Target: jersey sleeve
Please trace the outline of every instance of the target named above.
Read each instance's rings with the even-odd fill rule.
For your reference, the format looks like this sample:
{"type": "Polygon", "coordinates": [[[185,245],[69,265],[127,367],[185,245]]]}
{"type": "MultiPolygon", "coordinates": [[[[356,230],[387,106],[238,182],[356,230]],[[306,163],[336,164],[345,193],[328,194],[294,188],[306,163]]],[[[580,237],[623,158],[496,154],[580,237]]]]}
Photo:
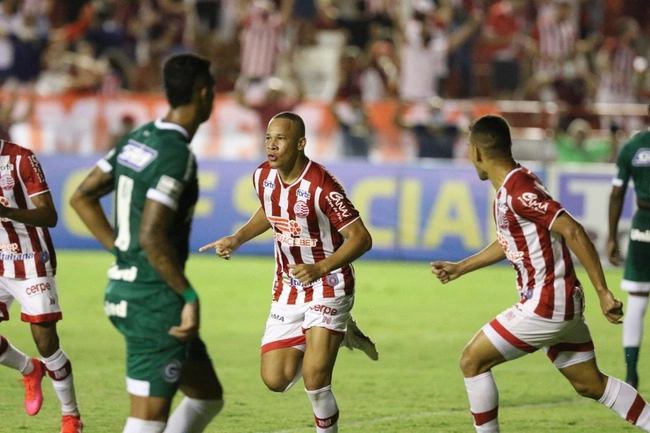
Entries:
{"type": "Polygon", "coordinates": [[[321,209],[326,215],[335,228],[339,231],[343,229],[350,224],[359,218],[359,213],[347,197],[343,188],[334,176],[325,170],[325,174],[322,187],[323,191],[319,203],[321,209]]]}
{"type": "Polygon", "coordinates": [[[34,196],[49,191],[49,187],[46,181],[45,176],[40,163],[34,153],[27,149],[25,149],[25,153],[21,159],[20,166],[20,174],[29,196],[34,196]]]}
{"type": "Polygon", "coordinates": [[[565,211],[560,203],[552,199],[541,183],[526,179],[526,181],[516,183],[510,193],[512,198],[511,203],[511,207],[514,213],[535,223],[549,230],[558,216],[565,211]]]}
{"type": "Polygon", "coordinates": [[[116,163],[117,153],[116,148],[113,148],[103,157],[95,164],[102,172],[106,173],[110,173],[114,168],[116,163]]]}
{"type": "Polygon", "coordinates": [[[625,187],[626,189],[628,183],[631,176],[631,164],[633,156],[631,153],[632,146],[625,145],[622,149],[617,158],[616,167],[617,165],[617,173],[612,180],[612,185],[619,187],[625,187]]]}
{"type": "Polygon", "coordinates": [[[169,146],[166,152],[158,154],[156,163],[152,165],[153,174],[150,179],[149,188],[146,194],[147,198],[157,201],[175,210],[177,209],[179,199],[190,179],[195,166],[195,159],[194,155],[184,142],[182,145],[169,146]]]}

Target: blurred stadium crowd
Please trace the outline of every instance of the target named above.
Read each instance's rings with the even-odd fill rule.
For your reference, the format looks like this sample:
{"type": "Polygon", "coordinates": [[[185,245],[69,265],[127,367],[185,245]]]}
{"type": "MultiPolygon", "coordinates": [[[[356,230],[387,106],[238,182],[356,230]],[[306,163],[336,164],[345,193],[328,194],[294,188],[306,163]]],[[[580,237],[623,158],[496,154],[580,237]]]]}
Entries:
{"type": "MultiPolygon", "coordinates": [[[[136,92],[161,92],[160,67],[166,56],[190,49],[214,61],[218,92],[232,95],[240,105],[257,112],[262,126],[278,111],[291,109],[306,99],[328,103],[343,137],[343,155],[367,158],[373,145],[374,130],[367,106],[377,101],[394,101],[392,123],[412,135],[418,157],[449,158],[462,156],[456,145],[472,115],[450,116],[445,113],[446,102],[453,99],[462,110],[462,101],[492,100],[512,101],[513,110],[530,114],[514,123],[552,129],[558,159],[585,161],[613,161],[617,143],[644,124],[643,113],[633,107],[630,114],[613,104],[647,103],[650,99],[647,58],[650,48],[650,1],[644,0],[164,0],[0,0],[0,81],[5,91],[0,116],[0,134],[7,135],[10,125],[19,119],[12,114],[13,89],[20,87],[39,95],[70,93],[112,96],[136,92]],[[538,104],[526,109],[526,101],[536,102],[552,115],[550,121],[540,120],[538,104]],[[583,141],[595,138],[596,143],[585,146],[583,141]]],[[[125,130],[133,126],[133,119],[124,118],[125,130]]]]}

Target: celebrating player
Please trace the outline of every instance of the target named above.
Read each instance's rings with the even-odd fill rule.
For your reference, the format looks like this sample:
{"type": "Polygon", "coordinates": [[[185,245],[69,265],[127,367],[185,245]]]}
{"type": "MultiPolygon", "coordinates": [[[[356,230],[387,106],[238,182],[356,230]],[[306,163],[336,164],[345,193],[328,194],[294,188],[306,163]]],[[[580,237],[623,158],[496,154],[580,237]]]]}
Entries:
{"type": "Polygon", "coordinates": [[[60,347],[55,323],[63,318],[58,298],[56,279],[56,255],[48,228],[56,225],[58,217],[43,171],[35,155],[29,150],[11,142],[0,140],[0,219],[0,321],[9,320],[9,309],[15,298],[21,304],[21,320],[30,323],[32,335],[41,359],[31,358],[17,349],[4,337],[0,335],[0,364],[22,372],[26,395],[25,408],[29,415],[37,415],[43,403],[41,382],[46,372],[50,376],[57,396],[61,403],[63,415],[61,433],[80,433],[83,429],[76,398],[71,364],[67,356],[60,347]]]}
{"type": "Polygon", "coordinates": [[[650,131],[644,131],[636,135],[623,146],[617,160],[618,172],[614,180],[609,202],[609,232],[607,248],[609,259],[612,264],[619,265],[621,258],[618,242],[618,225],[622,210],[629,180],[633,180],[638,210],[633,217],[632,226],[629,236],[628,250],[621,288],[628,292],[626,320],[623,325],[623,344],[627,371],[626,382],[637,389],[639,381],[637,367],[639,352],[643,334],[644,318],[647,308],[650,288],[650,131]]]}
{"type": "Polygon", "coordinates": [[[301,117],[291,112],[282,112],[273,117],[268,125],[265,145],[268,160],[255,171],[253,178],[255,188],[262,206],[240,230],[201,248],[201,252],[213,248],[220,257],[228,259],[242,244],[273,228],[276,265],[271,309],[262,340],[261,375],[266,387],[275,392],[286,392],[303,376],[305,390],[313,408],[317,432],[338,432],[339,410],[331,388],[333,368],[351,313],[354,300],[355,277],[351,263],[371,248],[372,240],[358,213],[346,196],[342,186],[324,167],[308,159],[304,152],[306,144],[305,126],[301,117]]]}
{"type": "Polygon", "coordinates": [[[583,315],[584,305],[583,288],[576,276],[569,248],[583,265],[598,295],[602,312],[611,323],[621,323],[622,305],[607,287],[597,252],[582,226],[556,202],[550,196],[539,179],[533,173],[517,164],[512,155],[510,131],[507,122],[501,117],[489,115],[480,118],[470,127],[469,156],[481,180],[490,180],[496,191],[493,210],[497,228],[497,240],[478,253],[457,263],[437,261],[431,263],[431,270],[443,284],[456,279],[463,275],[507,258],[516,270],[520,301],[500,314],[480,330],[463,350],[460,361],[476,430],[480,433],[498,432],[498,392],[492,373],[494,366],[542,349],[580,395],[597,400],[643,430],[650,433],[650,406],[631,386],[600,371],[597,367],[593,342],[583,315]]]}
{"type": "Polygon", "coordinates": [[[208,61],[191,54],[182,54],[167,59],[162,70],[165,92],[171,108],[165,117],[145,125],[122,139],[106,157],[100,160],[71,198],[71,204],[86,225],[105,248],[114,252],[117,261],[108,271],[109,281],[105,294],[105,310],[114,325],[125,336],[127,348],[127,389],[131,398],[131,409],[123,433],[202,432],[223,406],[222,389],[204,344],[199,337],[199,299],[184,272],[193,209],[198,197],[197,165],[189,144],[201,123],[205,122],[211,114],[214,96],[214,82],[208,61]],[[115,190],[114,229],[110,226],[99,199],[115,190]],[[171,400],[179,387],[186,396],[169,418],[171,400]]]}

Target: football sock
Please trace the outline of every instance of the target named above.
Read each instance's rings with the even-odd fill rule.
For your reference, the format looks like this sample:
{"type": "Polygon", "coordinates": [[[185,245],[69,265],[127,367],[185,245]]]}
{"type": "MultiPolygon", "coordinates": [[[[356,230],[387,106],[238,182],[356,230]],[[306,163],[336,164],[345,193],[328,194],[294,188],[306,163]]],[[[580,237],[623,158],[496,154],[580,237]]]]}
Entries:
{"type": "Polygon", "coordinates": [[[181,402],[169,418],[164,433],[202,433],[212,419],[220,412],[224,405],[224,399],[214,400],[206,400],[196,399],[185,396],[181,402]]]}
{"type": "Polygon", "coordinates": [[[53,355],[47,358],[42,358],[52,382],[56,394],[62,405],[62,413],[66,415],[79,415],[78,406],[74,386],[71,364],[65,353],[59,348],[53,355]]]}
{"type": "Polygon", "coordinates": [[[19,371],[23,375],[31,373],[33,370],[33,365],[31,361],[31,358],[26,355],[13,346],[4,336],[0,336],[0,364],[19,371]]]}
{"type": "Polygon", "coordinates": [[[650,406],[633,387],[615,378],[608,376],[608,382],[604,394],[598,401],[617,413],[626,420],[647,432],[650,432],[650,406]]]}
{"type": "Polygon", "coordinates": [[[165,423],[161,421],[144,420],[136,418],[128,417],[124,428],[122,433],[162,433],[165,428],[165,423]]]}
{"type": "Polygon", "coordinates": [[[495,433],[499,432],[498,413],[498,390],[491,371],[469,378],[464,379],[470,405],[470,410],[474,420],[474,425],[477,433],[495,433]]]}
{"type": "Polygon", "coordinates": [[[317,433],[338,433],[338,427],[337,423],[339,416],[339,412],[336,400],[331,390],[331,385],[326,386],[326,387],[313,391],[305,389],[305,391],[312,404],[315,420],[317,433]]]}
{"type": "Polygon", "coordinates": [[[629,295],[626,307],[626,317],[623,326],[623,344],[627,371],[626,382],[636,388],[638,385],[638,377],[637,366],[640,347],[643,335],[644,319],[648,304],[648,297],[642,296],[629,295]]]}

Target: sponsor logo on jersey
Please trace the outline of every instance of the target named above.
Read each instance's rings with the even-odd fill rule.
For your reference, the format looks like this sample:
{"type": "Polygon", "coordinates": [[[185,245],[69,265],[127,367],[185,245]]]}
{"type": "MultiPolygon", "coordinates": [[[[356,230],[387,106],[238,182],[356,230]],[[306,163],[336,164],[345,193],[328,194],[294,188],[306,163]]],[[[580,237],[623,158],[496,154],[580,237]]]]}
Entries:
{"type": "Polygon", "coordinates": [[[182,363],[178,360],[173,360],[163,367],[163,377],[166,382],[171,383],[176,383],[180,379],[180,375],[182,370],[182,363]]]}
{"type": "Polygon", "coordinates": [[[11,163],[6,163],[8,164],[0,165],[0,172],[3,171],[13,171],[14,169],[14,165],[11,163]]]}
{"type": "Polygon", "coordinates": [[[111,266],[107,272],[108,278],[114,280],[120,280],[128,282],[131,282],[135,280],[137,276],[137,271],[138,271],[137,267],[133,266],[129,268],[125,269],[119,269],[118,265],[114,264],[116,265],[111,266]]]}
{"type": "Polygon", "coordinates": [[[7,260],[11,261],[22,260],[29,260],[33,259],[35,255],[33,252],[25,253],[2,252],[0,252],[0,260],[7,260]]]}
{"type": "Polygon", "coordinates": [[[291,277],[283,273],[282,278],[284,282],[284,283],[289,285],[301,287],[310,287],[316,284],[319,280],[316,281],[309,284],[304,284],[299,280],[291,277]]]}
{"type": "Polygon", "coordinates": [[[308,200],[311,198],[311,194],[308,191],[300,189],[297,189],[296,192],[296,196],[300,198],[304,198],[308,200]]]}
{"type": "Polygon", "coordinates": [[[37,294],[41,294],[51,290],[51,286],[49,282],[42,282],[44,283],[40,283],[28,286],[25,290],[25,293],[29,296],[31,296],[37,294]]]}
{"type": "Polygon", "coordinates": [[[264,180],[263,183],[263,187],[271,189],[275,189],[276,186],[274,182],[268,180],[264,180]]]}
{"type": "Polygon", "coordinates": [[[269,220],[275,228],[281,231],[281,233],[275,232],[273,234],[273,239],[288,246],[311,247],[315,247],[318,241],[317,239],[307,238],[298,238],[302,232],[302,228],[298,222],[294,220],[290,220],[286,218],[273,216],[268,216],[269,220]]]}
{"type": "Polygon", "coordinates": [[[157,157],[158,152],[151,148],[143,144],[131,139],[122,149],[117,157],[117,162],[138,172],[142,171],[145,168],[157,157]]]}
{"type": "Polygon", "coordinates": [[[326,198],[329,204],[335,211],[339,220],[342,221],[347,218],[351,216],[350,210],[347,208],[345,198],[340,192],[332,191],[326,198]]]}
{"type": "Polygon", "coordinates": [[[646,230],[642,231],[636,228],[631,230],[630,235],[630,240],[635,241],[643,242],[647,242],[650,243],[650,230],[646,230]]]}
{"type": "Polygon", "coordinates": [[[284,316],[281,315],[276,313],[270,313],[270,319],[282,322],[284,323],[285,319],[284,316]]]}
{"type": "MultiPolygon", "coordinates": [[[[3,206],[7,207],[11,207],[11,204],[7,198],[3,196],[0,196],[0,204],[3,206]]],[[[1,217],[3,218],[0,218],[0,222],[6,222],[10,221],[10,219],[5,217],[1,217]]]]}
{"type": "Polygon", "coordinates": [[[5,175],[0,176],[0,187],[4,190],[11,190],[15,186],[15,182],[13,178],[14,177],[9,174],[5,174],[5,175]]]}
{"type": "Polygon", "coordinates": [[[505,235],[497,231],[497,239],[502,248],[506,254],[506,258],[513,263],[519,263],[523,258],[524,253],[520,251],[510,251],[509,243],[505,235]]]}
{"type": "Polygon", "coordinates": [[[650,149],[646,148],[640,148],[636,153],[634,157],[633,156],[632,165],[635,166],[650,166],[650,149]]]}
{"type": "Polygon", "coordinates": [[[301,200],[298,200],[294,206],[294,210],[295,216],[301,218],[305,218],[308,216],[309,212],[309,208],[306,202],[301,200]]]}
{"type": "Polygon", "coordinates": [[[17,252],[19,249],[19,245],[16,243],[9,243],[5,244],[0,244],[0,251],[5,252],[17,252]]]}
{"type": "Polygon", "coordinates": [[[113,317],[126,318],[128,310],[128,301],[123,300],[118,303],[113,303],[105,301],[104,305],[104,309],[105,313],[108,317],[113,317]]]}
{"type": "Polygon", "coordinates": [[[40,183],[44,183],[45,181],[45,177],[42,168],[35,155],[31,154],[28,159],[40,183]]]}
{"type": "Polygon", "coordinates": [[[533,210],[539,213],[544,214],[548,211],[548,202],[544,203],[538,201],[538,197],[535,193],[526,192],[521,195],[518,199],[524,206],[533,210]]]}
{"type": "Polygon", "coordinates": [[[302,228],[298,222],[294,220],[290,220],[286,218],[273,216],[268,216],[269,221],[273,224],[274,227],[284,233],[288,233],[294,236],[298,236],[302,233],[302,228]]]}

